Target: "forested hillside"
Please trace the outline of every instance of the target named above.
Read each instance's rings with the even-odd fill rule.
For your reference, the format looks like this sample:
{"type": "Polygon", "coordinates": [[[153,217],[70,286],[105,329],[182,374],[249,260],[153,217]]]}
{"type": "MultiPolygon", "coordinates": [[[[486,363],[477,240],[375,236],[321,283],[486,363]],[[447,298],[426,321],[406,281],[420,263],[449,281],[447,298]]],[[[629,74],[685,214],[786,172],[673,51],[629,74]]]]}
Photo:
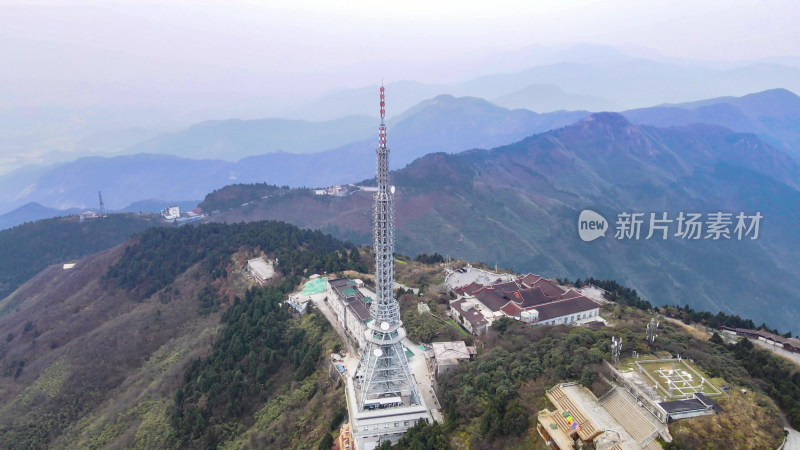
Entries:
{"type": "Polygon", "coordinates": [[[283,188],[265,183],[255,183],[251,184],[237,184],[229,185],[211,192],[205,198],[198,206],[207,213],[234,208],[255,200],[260,200],[287,190],[287,186],[283,188]]]}
{"type": "Polygon", "coordinates": [[[217,224],[174,228],[152,228],[134,237],[132,242],[84,259],[68,272],[55,265],[36,276],[0,304],[7,314],[0,318],[0,334],[6,337],[0,343],[0,441],[12,448],[81,447],[197,448],[217,444],[239,448],[252,440],[281,442],[288,446],[311,448],[330,431],[334,413],[341,409],[341,392],[319,366],[320,357],[338,344],[338,338],[324,319],[314,314],[295,320],[278,302],[295,287],[304,273],[366,268],[352,246],[315,231],[301,230],[285,223],[265,222],[229,226],[217,224]],[[240,270],[248,257],[261,254],[278,261],[273,285],[250,289],[240,270]],[[302,415],[302,420],[284,411],[290,410],[302,415]]]}
{"type": "Polygon", "coordinates": [[[55,218],[36,221],[0,231],[0,300],[12,293],[16,288],[49,265],[78,259],[122,243],[132,235],[149,227],[159,225],[158,216],[147,214],[111,214],[105,218],[80,222],[77,217],[55,218]]]}
{"type": "Polygon", "coordinates": [[[242,441],[243,436],[269,448],[309,448],[340,424],[331,422],[337,415],[340,422],[343,417],[344,391],[336,381],[326,377],[319,368],[326,355],[342,344],[325,317],[315,312],[300,319],[294,318],[281,303],[287,290],[292,290],[291,279],[286,279],[281,286],[265,290],[251,290],[223,314],[224,329],[213,345],[211,352],[206,358],[193,361],[183,374],[183,382],[176,392],[170,414],[170,424],[175,431],[175,438],[168,445],[179,448],[194,447],[212,448],[222,443],[242,441]]]}

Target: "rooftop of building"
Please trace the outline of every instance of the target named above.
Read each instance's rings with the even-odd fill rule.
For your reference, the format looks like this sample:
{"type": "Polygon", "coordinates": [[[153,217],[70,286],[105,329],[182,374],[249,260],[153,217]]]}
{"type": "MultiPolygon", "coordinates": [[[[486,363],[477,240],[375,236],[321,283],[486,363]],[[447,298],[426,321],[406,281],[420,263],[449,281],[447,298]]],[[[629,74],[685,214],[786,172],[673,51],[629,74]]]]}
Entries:
{"type": "Polygon", "coordinates": [[[359,300],[349,302],[347,306],[351,309],[362,322],[368,321],[371,317],[369,309],[364,302],[359,300]]]}
{"type": "Polygon", "coordinates": [[[714,409],[715,412],[719,413],[724,411],[716,402],[705,395],[701,393],[695,393],[693,398],[659,403],[659,404],[668,414],[674,414],[685,413],[695,411],[701,411],[709,409],[714,409]]]}
{"type": "Polygon", "coordinates": [[[559,317],[599,308],[600,305],[590,299],[581,296],[558,301],[537,306],[535,309],[539,312],[538,321],[544,321],[559,317]]]}
{"type": "Polygon", "coordinates": [[[451,342],[434,342],[431,344],[434,357],[438,364],[443,365],[453,365],[457,364],[459,360],[467,360],[475,356],[476,352],[475,347],[467,346],[464,341],[453,341],[451,342]]]}
{"type": "Polygon", "coordinates": [[[328,282],[331,286],[332,287],[336,287],[340,288],[348,286],[349,282],[352,281],[347,278],[343,277],[343,278],[330,279],[328,282]]]}
{"type": "Polygon", "coordinates": [[[527,287],[533,287],[542,277],[530,273],[520,278],[520,282],[526,286],[527,287]]]}
{"type": "Polygon", "coordinates": [[[257,275],[263,279],[267,279],[272,277],[274,273],[273,267],[271,263],[267,263],[263,258],[259,257],[248,260],[248,265],[257,275]]]}
{"type": "Polygon", "coordinates": [[[502,291],[498,291],[491,289],[483,289],[474,293],[473,296],[489,309],[495,312],[500,310],[504,305],[510,301],[510,299],[503,296],[502,291]]]}
{"type": "Polygon", "coordinates": [[[534,309],[539,313],[539,321],[543,321],[566,315],[574,314],[600,307],[597,303],[589,299],[574,289],[565,290],[551,281],[530,273],[515,280],[498,282],[494,284],[482,285],[476,282],[455,290],[462,295],[473,297],[492,312],[500,312],[510,317],[519,317],[522,311],[534,309]]]}
{"type": "Polygon", "coordinates": [[[738,334],[756,336],[782,344],[790,346],[794,348],[800,349],[800,339],[794,338],[788,338],[765,331],[761,329],[757,330],[738,328],[723,326],[722,329],[734,331],[738,334]]]}
{"type": "Polygon", "coordinates": [[[470,306],[470,302],[465,299],[459,299],[450,303],[450,306],[458,311],[460,315],[472,325],[473,329],[479,328],[488,325],[489,322],[475,306],[470,306]],[[464,309],[465,305],[468,306],[466,310],[464,309]]]}
{"type": "Polygon", "coordinates": [[[347,278],[338,278],[327,281],[336,294],[341,297],[344,302],[346,307],[352,310],[355,315],[363,322],[367,322],[371,317],[368,304],[372,301],[374,294],[361,283],[347,278]]]}

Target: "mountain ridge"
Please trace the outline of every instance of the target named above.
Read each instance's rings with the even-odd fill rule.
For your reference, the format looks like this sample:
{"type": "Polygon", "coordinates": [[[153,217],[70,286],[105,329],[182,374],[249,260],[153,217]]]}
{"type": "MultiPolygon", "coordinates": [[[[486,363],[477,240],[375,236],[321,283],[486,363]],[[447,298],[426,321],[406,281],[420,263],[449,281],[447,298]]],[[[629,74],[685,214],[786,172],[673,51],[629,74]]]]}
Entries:
{"type": "MultiPolygon", "coordinates": [[[[235,163],[218,160],[189,160],[161,155],[139,155],[105,159],[97,157],[46,168],[30,168],[0,177],[0,186],[9,186],[0,193],[0,210],[9,211],[31,201],[57,209],[95,207],[96,190],[103,190],[109,209],[120,209],[133,202],[148,198],[195,199],[233,182],[244,183],[265,182],[280,185],[318,187],[352,182],[371,177],[373,172],[372,153],[374,141],[366,139],[334,149],[312,154],[294,154],[279,152],[244,158],[235,163]]],[[[530,135],[570,124],[588,115],[585,111],[538,114],[525,110],[508,110],[478,98],[441,95],[420,103],[389,121],[392,146],[402,150],[393,154],[392,168],[399,168],[428,152],[455,152],[473,148],[491,148],[521,140],[530,135]]],[[[659,107],[622,112],[633,123],[654,124],[660,127],[702,122],[724,126],[742,132],[751,132],[800,159],[800,146],[792,147],[792,142],[800,143],[800,114],[795,125],[792,119],[782,122],[753,118],[758,109],[751,111],[729,104],[742,101],[724,98],[707,100],[711,103],[695,110],[659,107]]],[[[773,90],[746,96],[744,103],[770,105],[776,97],[784,102],[774,107],[792,112],[800,102],[800,98],[786,90],[773,90]]]]}
{"type": "Polygon", "coordinates": [[[129,153],[142,153],[168,154],[199,159],[206,158],[220,158],[227,161],[237,161],[247,157],[277,152],[298,153],[313,153],[346,144],[366,137],[373,129],[374,119],[367,116],[349,116],[332,120],[319,122],[274,118],[246,120],[238,119],[213,120],[196,123],[182,131],[159,136],[140,143],[128,148],[129,153]]]}
{"type": "Polygon", "coordinates": [[[661,105],[649,108],[629,110],[621,113],[634,122],[662,127],[685,125],[698,122],[723,126],[742,132],[754,133],[763,139],[783,149],[797,160],[800,160],[800,97],[789,90],[780,88],[767,90],[739,97],[721,97],[686,103],[661,105]]]}
{"type": "Polygon", "coordinates": [[[568,94],[564,90],[553,84],[532,84],[522,89],[497,97],[491,101],[496,104],[511,109],[523,108],[533,111],[544,112],[562,110],[576,110],[605,111],[619,109],[611,101],[597,96],[568,94]]]}
{"type": "MultiPolygon", "coordinates": [[[[13,208],[32,201],[51,207],[64,208],[94,205],[97,191],[102,189],[108,208],[117,209],[146,198],[199,199],[213,190],[234,182],[248,183],[265,181],[272,184],[317,187],[347,183],[370,176],[374,171],[373,157],[374,141],[370,138],[336,148],[311,154],[298,154],[279,152],[246,157],[235,163],[214,159],[187,159],[169,155],[151,154],[128,155],[111,158],[89,157],[41,171],[36,171],[24,181],[16,181],[16,188],[3,192],[6,208],[13,208]]],[[[572,122],[589,113],[579,111],[539,114],[522,110],[510,111],[480,99],[441,96],[432,101],[423,103],[415,113],[402,118],[389,130],[395,143],[414,150],[393,159],[393,168],[400,167],[431,151],[458,151],[481,146],[494,146],[515,141],[531,134],[572,122]]]]}
{"type": "MultiPolygon", "coordinates": [[[[471,150],[455,154],[437,153],[426,155],[391,175],[397,190],[397,251],[409,254],[434,251],[469,260],[480,260],[518,270],[533,270],[546,275],[566,274],[581,279],[589,275],[621,280],[659,304],[689,303],[692,307],[740,313],[790,329],[795,313],[789,302],[794,296],[789,286],[800,270],[792,254],[800,249],[792,237],[800,206],[800,168],[788,155],[748,134],[736,133],[719,126],[697,125],[664,129],[633,124],[618,113],[598,113],[574,124],[489,150],[471,150]],[[673,220],[679,211],[710,213],[716,211],[755,213],[761,209],[766,217],[759,240],[685,241],[672,237],[666,241],[645,240],[646,227],[640,240],[616,240],[610,231],[604,239],[588,243],[579,241],[575,223],[581,209],[591,209],[612,220],[621,212],[666,212],[673,220]]],[[[275,219],[322,230],[359,243],[369,243],[370,196],[357,193],[343,198],[319,197],[303,190],[251,203],[246,209],[235,209],[211,218],[220,221],[275,219]]]]}

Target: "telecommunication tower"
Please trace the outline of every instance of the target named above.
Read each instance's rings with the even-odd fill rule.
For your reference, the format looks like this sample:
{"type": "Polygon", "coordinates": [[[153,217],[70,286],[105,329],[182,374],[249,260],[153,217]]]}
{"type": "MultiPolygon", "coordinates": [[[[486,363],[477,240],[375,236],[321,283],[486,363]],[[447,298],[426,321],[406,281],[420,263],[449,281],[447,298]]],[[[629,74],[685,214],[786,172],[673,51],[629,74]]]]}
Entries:
{"type": "Polygon", "coordinates": [[[377,152],[377,177],[378,191],[374,194],[373,217],[374,222],[373,233],[376,267],[375,279],[376,299],[371,303],[370,312],[372,320],[368,325],[365,331],[366,348],[362,356],[361,367],[364,371],[361,383],[360,410],[372,409],[378,404],[380,408],[389,407],[398,407],[407,404],[420,405],[421,401],[417,386],[411,375],[406,354],[401,341],[406,335],[399,313],[399,305],[393,294],[394,212],[393,196],[395,189],[389,183],[389,166],[388,162],[389,150],[386,145],[385,105],[384,86],[380,87],[380,115],[379,136],[377,152]]]}
{"type": "Polygon", "coordinates": [[[105,217],[107,216],[103,200],[101,191],[98,191],[99,203],[99,216],[101,217],[105,217]]]}
{"type": "Polygon", "coordinates": [[[657,322],[655,318],[651,318],[651,320],[647,326],[647,342],[652,346],[657,336],[656,332],[659,327],[660,323],[661,322],[657,322]]]}
{"type": "Polygon", "coordinates": [[[619,362],[622,346],[622,338],[619,338],[612,336],[611,350],[613,363],[615,366],[619,364],[619,362]]]}

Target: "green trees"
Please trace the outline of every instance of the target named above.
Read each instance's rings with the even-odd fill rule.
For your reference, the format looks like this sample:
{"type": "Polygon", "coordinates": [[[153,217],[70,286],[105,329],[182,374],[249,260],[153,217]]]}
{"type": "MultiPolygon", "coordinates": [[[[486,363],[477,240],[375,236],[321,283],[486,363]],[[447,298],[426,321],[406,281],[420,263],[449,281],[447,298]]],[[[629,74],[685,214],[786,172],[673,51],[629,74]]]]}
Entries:
{"type": "Polygon", "coordinates": [[[330,430],[333,431],[337,429],[347,417],[348,413],[346,405],[343,401],[336,408],[330,422],[330,430]]]}
{"type": "Polygon", "coordinates": [[[444,262],[444,257],[437,253],[430,255],[422,253],[415,257],[414,260],[425,264],[435,264],[444,262]]]}
{"type": "Polygon", "coordinates": [[[480,418],[480,431],[483,436],[489,439],[495,439],[501,436],[518,436],[524,433],[527,429],[529,425],[529,414],[521,405],[518,400],[514,400],[508,403],[508,399],[495,397],[480,418]]]}
{"type": "Polygon", "coordinates": [[[0,232],[0,298],[6,297],[20,285],[50,265],[80,258],[122,243],[133,234],[159,223],[153,215],[111,214],[106,218],[82,222],[73,217],[47,219],[21,225],[0,232]]]}
{"type": "Polygon", "coordinates": [[[285,274],[293,273],[302,274],[303,270],[314,271],[366,270],[364,264],[352,258],[347,250],[353,248],[352,244],[342,242],[318,231],[304,230],[282,222],[268,221],[228,225],[216,223],[172,228],[151,228],[136,236],[136,243],[127,248],[121,259],[103,277],[117,287],[130,291],[133,299],[140,300],[148,297],[173,282],[175,278],[193,265],[202,261],[202,269],[213,278],[223,277],[227,275],[231,255],[241,247],[259,247],[278,258],[277,270],[285,274]]]}
{"type": "Polygon", "coordinates": [[[501,334],[505,333],[509,326],[511,326],[514,324],[514,320],[505,316],[503,316],[492,324],[492,326],[497,332],[501,334]]]}
{"type": "Polygon", "coordinates": [[[264,197],[274,195],[282,191],[288,190],[288,187],[280,188],[274,185],[270,185],[266,183],[254,183],[252,184],[237,184],[229,185],[214,191],[206,195],[205,199],[198,205],[203,211],[210,212],[237,207],[244,203],[260,199],[264,197]]]}
{"type": "MultiPolygon", "coordinates": [[[[105,276],[108,281],[122,288],[133,289],[135,299],[144,298],[168,285],[192,264],[200,263],[203,270],[212,277],[226,276],[231,253],[242,247],[261,247],[279,259],[276,269],[284,275],[282,282],[277,286],[250,289],[221,315],[224,326],[207,357],[193,361],[184,371],[182,387],[176,392],[170,414],[170,423],[175,432],[175,445],[179,447],[213,447],[217,442],[231,437],[233,426],[252,414],[282,388],[277,380],[302,382],[315,373],[323,353],[320,337],[329,326],[325,318],[314,312],[302,319],[295,318],[281,301],[296,288],[304,272],[321,272],[327,268],[360,269],[361,262],[353,259],[352,246],[315,231],[302,230],[279,221],[232,225],[209,224],[192,227],[155,229],[144,232],[105,276]]],[[[198,295],[200,313],[211,312],[220,306],[214,289],[205,285],[198,295]]]]}
{"type": "Polygon", "coordinates": [[[734,356],[748,372],[753,377],[762,380],[761,384],[769,395],[775,400],[784,412],[790,424],[796,428],[800,427],[800,374],[792,364],[764,350],[757,350],[748,339],[744,339],[732,346],[734,356]]]}
{"type": "Polygon", "coordinates": [[[424,421],[419,421],[414,427],[410,428],[395,446],[386,445],[387,448],[414,450],[446,450],[450,448],[444,429],[440,424],[435,422],[431,424],[424,421]]]}
{"type": "MultiPolygon", "coordinates": [[[[319,336],[299,328],[288,309],[281,305],[284,295],[292,289],[293,284],[284,282],[281,286],[265,289],[251,289],[223,314],[224,329],[213,345],[211,354],[204,359],[195,360],[185,371],[183,385],[176,395],[170,419],[181,447],[197,441],[207,446],[211,438],[220,438],[225,429],[218,427],[226,422],[237,421],[265,402],[270,393],[264,386],[274,374],[290,366],[295,373],[295,379],[301,381],[314,373],[322,353],[318,340],[319,336]]],[[[317,321],[318,326],[324,325],[324,317],[317,321]]]]}
{"type": "Polygon", "coordinates": [[[441,399],[446,415],[448,427],[464,427],[469,430],[474,430],[478,439],[474,445],[508,439],[512,439],[525,433],[531,424],[530,417],[537,412],[537,405],[523,404],[523,399],[541,396],[545,388],[566,380],[579,380],[588,381],[594,374],[588,365],[597,363],[604,356],[610,335],[608,330],[595,331],[584,328],[538,326],[534,327],[509,323],[502,334],[493,329],[486,343],[493,344],[489,350],[479,355],[476,361],[462,364],[462,370],[451,377],[440,381],[442,395],[441,399]]]}
{"type": "Polygon", "coordinates": [[[326,433],[320,441],[318,445],[318,450],[330,450],[333,445],[334,441],[333,437],[330,433],[326,433]]]}
{"type": "Polygon", "coordinates": [[[648,301],[641,298],[636,290],[627,287],[620,284],[614,280],[597,280],[591,277],[582,282],[579,278],[575,283],[576,287],[580,287],[584,285],[595,285],[606,291],[605,297],[609,300],[619,304],[634,307],[638,309],[647,310],[652,309],[653,305],[648,301]]]}
{"type": "MultiPolygon", "coordinates": [[[[723,326],[752,329],[762,329],[777,334],[781,334],[776,330],[770,328],[765,324],[758,326],[750,319],[743,318],[737,315],[729,315],[720,311],[716,314],[706,311],[697,311],[686,305],[680,305],[660,307],[662,313],[668,316],[680,319],[686,323],[694,322],[702,324],[712,328],[719,328],[723,326]]],[[[606,290],[605,298],[621,305],[630,306],[642,310],[651,310],[655,307],[648,301],[641,298],[636,290],[624,286],[613,280],[598,280],[590,277],[583,282],[579,279],[575,281],[574,286],[579,287],[592,284],[606,290]]],[[[560,284],[569,283],[568,280],[556,279],[560,284]]]]}

